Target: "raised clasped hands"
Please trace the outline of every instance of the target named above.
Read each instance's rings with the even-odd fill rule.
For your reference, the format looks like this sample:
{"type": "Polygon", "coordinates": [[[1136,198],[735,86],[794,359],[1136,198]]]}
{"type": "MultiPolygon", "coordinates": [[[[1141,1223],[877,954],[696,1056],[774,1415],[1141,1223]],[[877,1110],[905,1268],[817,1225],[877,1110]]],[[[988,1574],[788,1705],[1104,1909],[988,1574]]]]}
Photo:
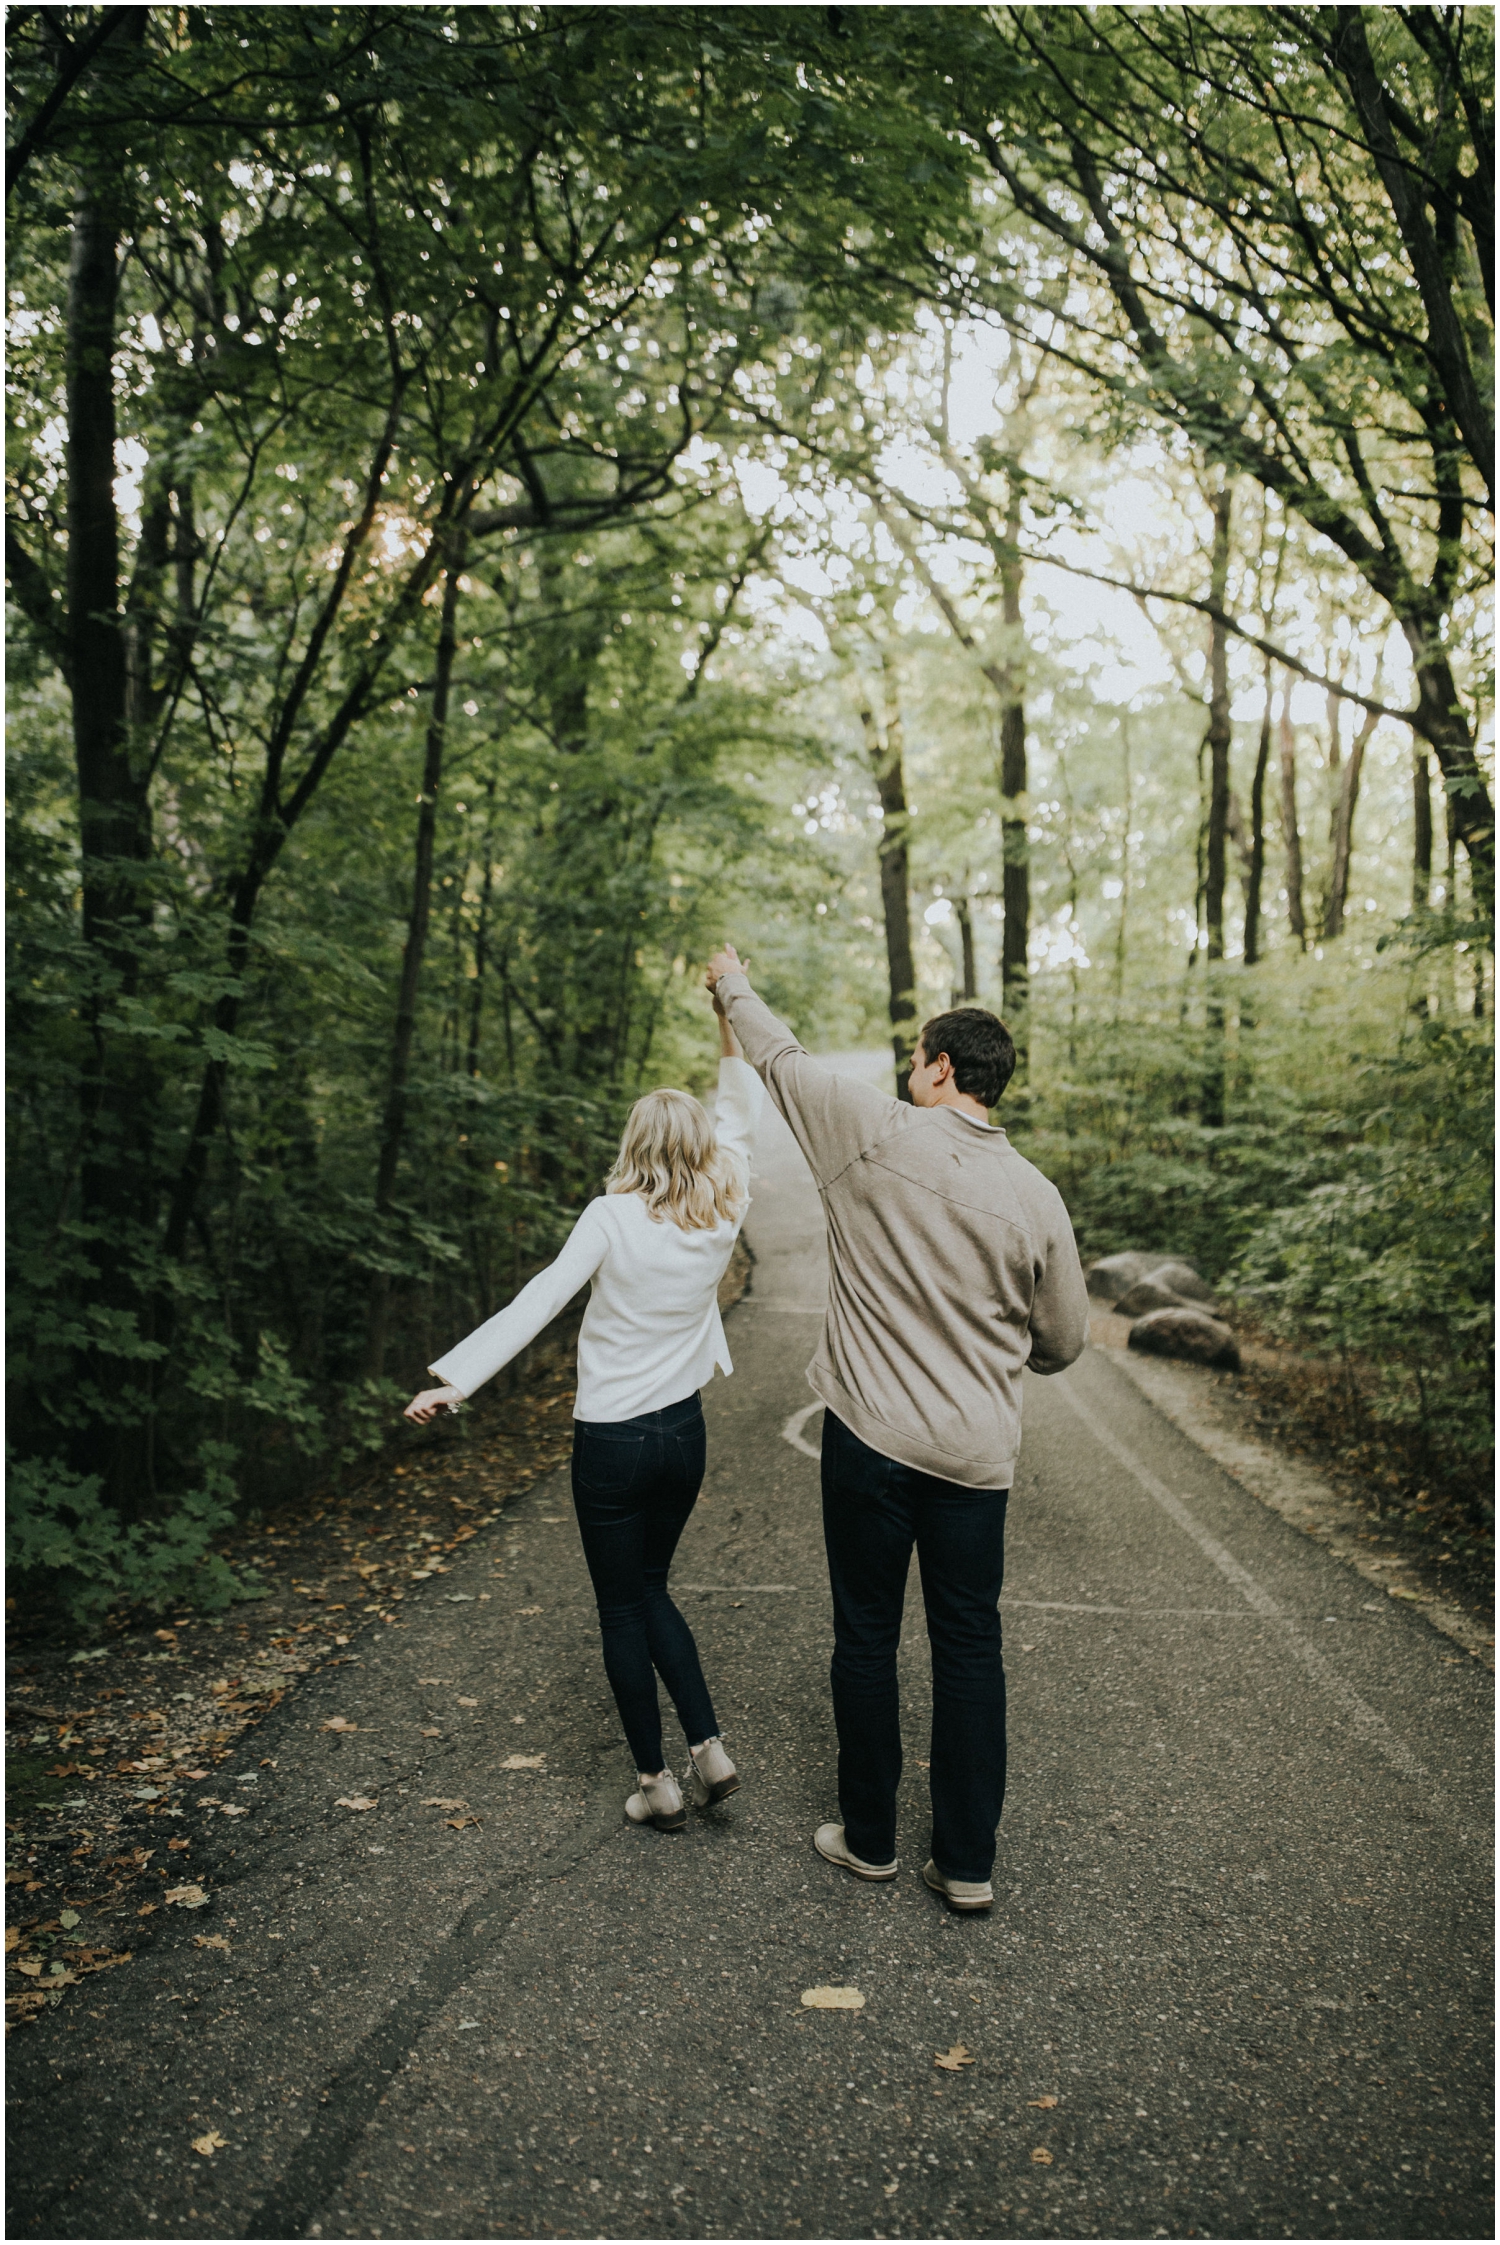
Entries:
{"type": "Polygon", "coordinates": [[[707,965],[704,982],[711,992],[715,992],[719,979],[726,974],[745,972],[745,967],[733,945],[726,943],[712,956],[707,965]]]}

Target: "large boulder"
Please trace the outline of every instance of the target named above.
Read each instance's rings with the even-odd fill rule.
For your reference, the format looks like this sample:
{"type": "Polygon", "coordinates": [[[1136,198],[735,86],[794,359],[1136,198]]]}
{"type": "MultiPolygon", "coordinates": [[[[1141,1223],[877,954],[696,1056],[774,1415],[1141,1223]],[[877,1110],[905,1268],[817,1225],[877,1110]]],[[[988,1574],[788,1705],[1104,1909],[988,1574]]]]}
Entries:
{"type": "Polygon", "coordinates": [[[1161,1254],[1127,1251],[1098,1260],[1085,1273],[1089,1295],[1111,1304],[1164,1260],[1161,1254]]]}
{"type": "Polygon", "coordinates": [[[1215,1306],[1216,1299],[1213,1288],[1207,1283],[1190,1263],[1180,1259],[1166,1259],[1152,1268],[1148,1276],[1159,1286],[1168,1288],[1179,1297],[1211,1309],[1215,1306]]]}
{"type": "Polygon", "coordinates": [[[1197,1307],[1160,1307],[1138,1318],[1131,1328],[1128,1344],[1131,1349],[1239,1371],[1241,1358],[1235,1338],[1229,1327],[1197,1307]]]}
{"type": "Polygon", "coordinates": [[[1156,1311],[1170,1308],[1204,1306],[1164,1281],[1163,1271],[1154,1271],[1149,1275],[1141,1278],[1113,1303],[1115,1314],[1128,1318],[1137,1318],[1156,1311]]]}

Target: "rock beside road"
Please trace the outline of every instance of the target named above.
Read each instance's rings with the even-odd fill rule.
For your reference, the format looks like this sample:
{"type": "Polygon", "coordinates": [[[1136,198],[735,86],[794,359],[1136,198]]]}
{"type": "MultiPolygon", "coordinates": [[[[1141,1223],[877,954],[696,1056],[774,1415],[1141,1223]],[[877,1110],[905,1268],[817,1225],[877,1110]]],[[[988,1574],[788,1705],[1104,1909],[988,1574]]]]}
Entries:
{"type": "Polygon", "coordinates": [[[1117,1315],[1132,1319],[1169,1308],[1205,1306],[1163,1282],[1158,1274],[1154,1273],[1139,1280],[1114,1302],[1113,1309],[1117,1315]]]}
{"type": "Polygon", "coordinates": [[[1183,1258],[1129,1251],[1097,1261],[1087,1272],[1086,1281],[1091,1295],[1109,1304],[1117,1314],[1132,1319],[1174,1307],[1198,1307],[1212,1313],[1217,1306],[1213,1290],[1190,1263],[1183,1258]]]}
{"type": "Polygon", "coordinates": [[[1167,1259],[1153,1266],[1149,1274],[1151,1282],[1172,1292],[1180,1298],[1212,1310],[1216,1300],[1214,1290],[1189,1262],[1181,1259],[1167,1259]]]}
{"type": "Polygon", "coordinates": [[[1160,1267],[1168,1258],[1159,1253],[1127,1251],[1098,1260],[1090,1266],[1085,1275],[1088,1292],[1096,1298],[1113,1305],[1132,1287],[1160,1267]]]}
{"type": "Polygon", "coordinates": [[[1187,1306],[1161,1307],[1137,1318],[1131,1329],[1128,1345],[1131,1349],[1239,1371],[1241,1362],[1237,1342],[1229,1327],[1203,1310],[1187,1306]]]}

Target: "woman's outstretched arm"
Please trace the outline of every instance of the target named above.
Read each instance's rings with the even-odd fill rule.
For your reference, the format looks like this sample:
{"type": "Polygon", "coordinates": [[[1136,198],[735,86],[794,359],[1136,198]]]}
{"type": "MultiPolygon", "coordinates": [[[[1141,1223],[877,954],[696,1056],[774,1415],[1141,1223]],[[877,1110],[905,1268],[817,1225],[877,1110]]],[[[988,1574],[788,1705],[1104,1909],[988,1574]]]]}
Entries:
{"type": "Polygon", "coordinates": [[[509,1305],[428,1367],[445,1384],[417,1395],[403,1414],[418,1424],[426,1424],[439,1409],[464,1400],[515,1357],[565,1306],[596,1273],[608,1247],[608,1236],[596,1202],[586,1207],[557,1258],[523,1287],[509,1305]]]}

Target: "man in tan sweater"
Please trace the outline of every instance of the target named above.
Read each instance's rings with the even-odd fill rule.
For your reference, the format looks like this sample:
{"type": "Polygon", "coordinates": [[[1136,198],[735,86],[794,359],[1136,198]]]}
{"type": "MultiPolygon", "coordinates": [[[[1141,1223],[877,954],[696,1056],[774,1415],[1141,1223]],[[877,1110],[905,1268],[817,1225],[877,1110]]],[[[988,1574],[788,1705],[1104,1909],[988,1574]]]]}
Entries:
{"type": "Polygon", "coordinates": [[[823,1515],[836,1627],[831,1679],[838,1738],[841,1823],[820,1826],[814,1844],[827,1859],[868,1880],[895,1877],[896,1796],[902,1765],[896,1661],[910,1552],[918,1551],[933,1670],[931,1754],[932,1854],[923,1876],[955,1909],[987,1909],[1005,1781],[1005,1689],[999,1615],[1005,1512],[1020,1444],[1021,1372],[1059,1373],[1077,1358],[1087,1338],[1087,1296],[1069,1218],[1058,1191],[987,1120],[1016,1064],[1013,1043],[997,1017],[975,1006],[956,1009],[926,1024],[911,1067],[909,1105],[818,1065],[754,993],[732,946],[712,958],[707,977],[748,1058],[790,1126],[818,1184],[828,1221],[829,1301],[821,1343],[806,1376],[826,1406],[822,1448],[823,1515]]]}

